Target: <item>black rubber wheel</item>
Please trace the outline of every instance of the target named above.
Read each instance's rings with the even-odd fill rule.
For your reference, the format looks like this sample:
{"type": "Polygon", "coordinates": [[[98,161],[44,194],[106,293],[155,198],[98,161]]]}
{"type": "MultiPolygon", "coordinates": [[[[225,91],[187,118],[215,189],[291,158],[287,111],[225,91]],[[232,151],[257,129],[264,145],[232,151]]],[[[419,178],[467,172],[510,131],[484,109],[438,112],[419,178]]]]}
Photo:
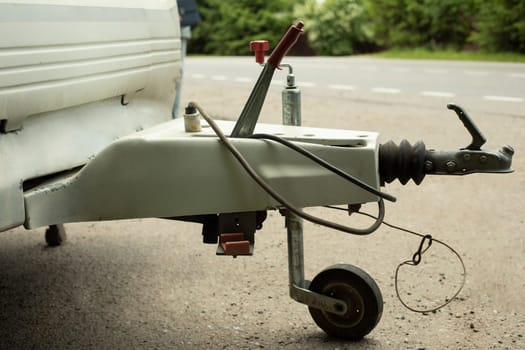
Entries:
{"type": "Polygon", "coordinates": [[[46,229],[45,234],[45,238],[47,245],[52,247],[61,245],[62,243],[66,241],[66,232],[63,224],[58,224],[54,225],[51,225],[46,229]]]}
{"type": "Polygon", "coordinates": [[[315,323],[329,335],[335,337],[351,340],[359,340],[372,331],[379,321],[381,317],[383,309],[383,299],[379,288],[374,280],[366,272],[355,266],[346,264],[342,264],[332,266],[318,274],[311,283],[309,289],[314,292],[340,299],[346,302],[348,309],[345,315],[338,315],[311,307],[309,307],[309,311],[315,323]]]}

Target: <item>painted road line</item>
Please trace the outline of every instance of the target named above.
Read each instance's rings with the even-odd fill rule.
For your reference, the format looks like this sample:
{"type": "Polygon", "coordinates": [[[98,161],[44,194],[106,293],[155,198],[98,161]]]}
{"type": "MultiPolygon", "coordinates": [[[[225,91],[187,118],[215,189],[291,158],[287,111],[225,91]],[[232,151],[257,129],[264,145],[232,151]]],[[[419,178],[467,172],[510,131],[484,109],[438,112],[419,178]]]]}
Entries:
{"type": "Polygon", "coordinates": [[[392,71],[396,72],[405,73],[410,71],[411,69],[407,67],[396,67],[392,68],[392,71]]]}
{"type": "Polygon", "coordinates": [[[455,94],[450,92],[432,91],[423,91],[419,93],[424,96],[435,97],[454,97],[455,95],[455,94]]]}
{"type": "Polygon", "coordinates": [[[253,81],[253,79],[248,77],[238,77],[234,79],[235,82],[246,83],[254,82],[253,81]]]}
{"type": "Polygon", "coordinates": [[[378,67],[376,66],[367,65],[359,67],[364,70],[371,71],[378,71],[378,67]]]}
{"type": "Polygon", "coordinates": [[[494,101],[511,102],[515,102],[520,103],[518,102],[523,102],[524,100],[523,98],[506,96],[483,96],[484,99],[494,101]]]}
{"type": "Polygon", "coordinates": [[[390,88],[385,88],[379,87],[377,88],[371,88],[371,91],[376,93],[393,94],[397,94],[401,92],[401,90],[400,89],[390,88]]]}
{"type": "Polygon", "coordinates": [[[212,80],[223,81],[227,80],[227,77],[223,75],[215,75],[211,77],[212,80]]]}
{"type": "Polygon", "coordinates": [[[525,73],[511,73],[509,74],[506,75],[513,78],[525,78],[525,73]]]}
{"type": "Polygon", "coordinates": [[[196,79],[204,79],[207,77],[203,74],[193,74],[192,73],[191,78],[196,79]]]}
{"type": "Polygon", "coordinates": [[[301,81],[297,83],[297,86],[300,87],[313,87],[317,86],[317,84],[313,82],[301,82],[301,81]]]}
{"type": "Polygon", "coordinates": [[[467,75],[474,76],[485,76],[489,75],[489,72],[485,71],[467,70],[463,72],[467,75]]]}
{"type": "Polygon", "coordinates": [[[448,73],[448,70],[444,69],[424,69],[424,72],[432,74],[444,74],[448,73]]]}
{"type": "Polygon", "coordinates": [[[329,88],[339,90],[343,90],[350,91],[355,90],[355,87],[351,85],[331,84],[333,85],[329,85],[329,88]]]}

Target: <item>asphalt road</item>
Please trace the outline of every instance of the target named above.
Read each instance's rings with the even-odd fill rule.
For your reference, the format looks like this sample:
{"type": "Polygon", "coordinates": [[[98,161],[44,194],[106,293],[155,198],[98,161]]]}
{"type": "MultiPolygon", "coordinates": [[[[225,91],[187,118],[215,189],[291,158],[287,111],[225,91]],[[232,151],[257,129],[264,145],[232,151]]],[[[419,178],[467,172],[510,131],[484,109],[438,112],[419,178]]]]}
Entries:
{"type": "MultiPolygon", "coordinates": [[[[382,140],[423,139],[429,148],[456,149],[471,142],[467,132],[445,105],[450,99],[464,106],[487,137],[487,148],[497,148],[506,143],[515,147],[514,174],[455,177],[427,177],[420,186],[391,184],[384,189],[399,198],[396,204],[388,204],[386,221],[432,235],[451,244],[463,257],[467,270],[467,283],[458,300],[436,313],[416,314],[405,309],[396,298],[393,278],[396,265],[412,256],[420,241],[386,226],[367,238],[350,236],[305,223],[306,277],[310,278],[329,265],[342,262],[360,266],[376,279],[385,300],[383,318],[373,332],[361,342],[347,343],[327,337],[312,321],[306,308],[288,298],[286,238],[282,216],[272,211],[258,235],[255,256],[235,259],[215,257],[215,247],[201,244],[199,225],[154,219],[66,225],[70,239],[60,248],[46,248],[42,229],[27,231],[20,227],[0,234],[0,349],[277,349],[525,349],[525,219],[523,213],[525,188],[524,133],[525,121],[524,65],[422,62],[357,59],[293,58],[298,85],[303,86],[303,124],[309,126],[379,131],[382,140]],[[426,91],[452,92],[455,96],[422,94],[426,91]],[[479,75],[458,74],[464,68],[479,75]],[[489,99],[485,96],[509,97],[514,99],[489,99]],[[429,69],[442,69],[441,73],[424,72],[429,69]],[[395,70],[405,67],[415,74],[395,70]]],[[[247,58],[189,58],[187,64],[183,101],[196,100],[216,118],[236,119],[260,69],[247,58]]],[[[435,244],[417,268],[403,270],[400,280],[401,293],[407,302],[416,307],[434,307],[451,295],[461,282],[461,271],[453,254],[435,244]]],[[[260,121],[280,123],[280,85],[271,87],[260,121]]],[[[315,213],[335,221],[355,224],[355,217],[316,208],[315,213]]]]}
{"type": "MultiPolygon", "coordinates": [[[[397,98],[408,99],[440,99],[459,100],[466,104],[476,105],[480,110],[501,114],[518,115],[525,115],[525,64],[497,63],[416,60],[394,60],[359,57],[352,58],[344,57],[337,58],[315,57],[291,57],[283,61],[292,64],[298,85],[302,88],[328,90],[333,93],[342,92],[368,95],[371,100],[382,100],[387,95],[393,95],[397,98]]],[[[254,84],[260,69],[253,59],[245,57],[230,57],[218,58],[199,57],[188,60],[186,79],[219,81],[254,84]]],[[[285,84],[284,73],[276,74],[273,84],[278,85],[285,84]]]]}

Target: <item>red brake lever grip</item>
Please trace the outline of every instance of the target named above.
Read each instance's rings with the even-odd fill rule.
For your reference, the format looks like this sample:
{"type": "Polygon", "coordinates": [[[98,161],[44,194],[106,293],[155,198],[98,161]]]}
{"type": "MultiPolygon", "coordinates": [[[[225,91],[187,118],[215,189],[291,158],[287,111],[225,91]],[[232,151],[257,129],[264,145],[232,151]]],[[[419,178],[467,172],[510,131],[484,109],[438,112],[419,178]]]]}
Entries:
{"type": "Polygon", "coordinates": [[[304,22],[300,21],[295,25],[291,25],[285,34],[281,39],[269,57],[267,62],[276,68],[279,68],[281,61],[290,49],[297,41],[299,37],[303,32],[304,22]]]}

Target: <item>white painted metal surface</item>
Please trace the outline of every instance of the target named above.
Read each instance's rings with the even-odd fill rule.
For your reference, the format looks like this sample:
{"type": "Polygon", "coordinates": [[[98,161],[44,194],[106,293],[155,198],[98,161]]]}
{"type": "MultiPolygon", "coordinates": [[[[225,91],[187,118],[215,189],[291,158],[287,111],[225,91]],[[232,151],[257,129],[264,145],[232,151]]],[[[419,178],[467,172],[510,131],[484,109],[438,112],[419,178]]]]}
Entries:
{"type": "Polygon", "coordinates": [[[26,221],[23,194],[23,184],[30,180],[83,165],[109,144],[120,137],[171,119],[171,107],[179,77],[180,55],[179,19],[175,0],[92,1],[40,0],[0,1],[0,231],[19,225],[26,221]]]}
{"type": "MultiPolygon", "coordinates": [[[[201,132],[184,133],[184,120],[178,119],[118,140],[103,151],[78,172],[36,187],[25,194],[26,219],[25,226],[29,228],[64,222],[88,221],[146,217],[167,217],[262,210],[280,206],[250,178],[209,128],[204,127],[201,132]]],[[[279,192],[298,207],[368,202],[377,201],[377,197],[353,185],[292,150],[270,141],[250,139],[231,139],[260,175],[279,192]]],[[[256,132],[276,134],[293,141],[303,142],[303,146],[324,159],[374,187],[379,188],[377,165],[377,133],[294,127],[278,125],[257,125],[256,132]]],[[[234,123],[223,121],[218,124],[227,135],[232,131],[234,123]]]]}
{"type": "MultiPolygon", "coordinates": [[[[0,1],[0,192],[0,231],[22,224],[29,228],[67,222],[148,217],[162,217],[262,210],[280,206],[251,180],[207,127],[196,133],[184,133],[183,119],[171,121],[171,107],[179,74],[180,59],[179,20],[175,1],[78,1],[40,0],[0,1]]],[[[293,151],[268,141],[245,139],[232,140],[265,179],[298,207],[377,201],[376,197],[354,186],[293,151]]],[[[376,134],[359,132],[266,125],[258,125],[256,131],[270,133],[304,143],[306,148],[378,189],[376,134]]],[[[232,122],[220,122],[221,126],[228,135],[234,126],[232,122]]]]}

